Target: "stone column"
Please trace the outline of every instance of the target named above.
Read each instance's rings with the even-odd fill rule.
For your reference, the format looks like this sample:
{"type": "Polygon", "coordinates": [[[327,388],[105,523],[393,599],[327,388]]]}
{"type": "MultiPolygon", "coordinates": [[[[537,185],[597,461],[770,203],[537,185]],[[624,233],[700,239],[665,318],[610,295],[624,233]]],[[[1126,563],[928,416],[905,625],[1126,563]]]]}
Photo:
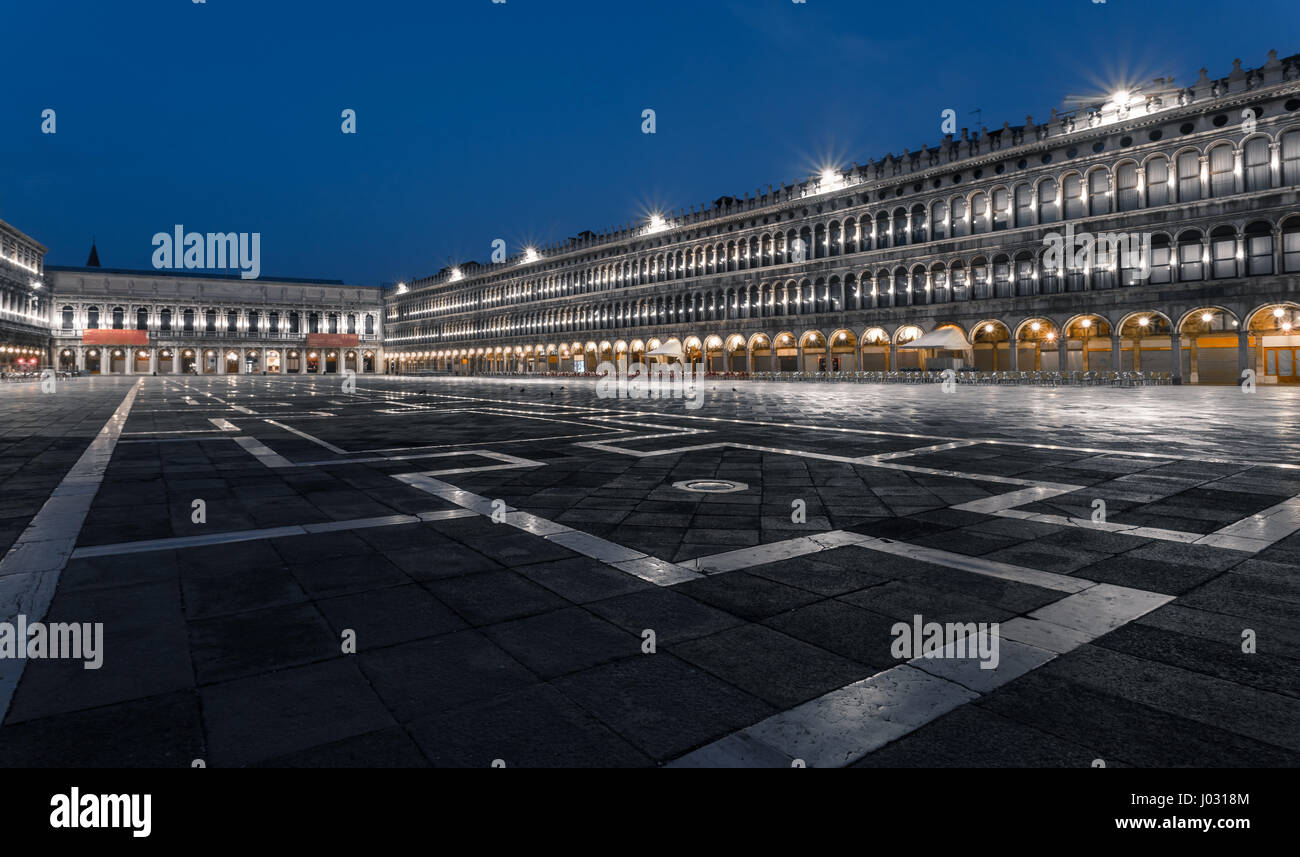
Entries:
{"type": "Polygon", "coordinates": [[[1063,372],[1068,371],[1068,339],[1063,333],[1058,341],[1058,371],[1063,372]]]}
{"type": "Polygon", "coordinates": [[[150,349],[150,362],[149,366],[151,375],[156,375],[158,372],[158,349],[155,347],[150,349]]]}
{"type": "Polygon", "coordinates": [[[1249,333],[1247,329],[1243,328],[1237,331],[1238,339],[1238,385],[1242,383],[1241,375],[1248,369],[1252,368],[1249,364],[1248,347],[1249,349],[1249,333]]]}
{"type": "MultiPolygon", "coordinates": [[[[1112,334],[1112,370],[1117,372],[1121,371],[1122,363],[1122,338],[1118,333],[1112,334]]],[[[1136,349],[1135,352],[1135,369],[1137,364],[1136,361],[1136,349]]]]}
{"type": "Polygon", "coordinates": [[[124,375],[134,375],[134,364],[136,356],[136,351],[135,347],[128,347],[123,350],[124,356],[124,375]]]}
{"type": "Polygon", "coordinates": [[[172,360],[173,361],[172,372],[173,376],[179,374],[181,369],[181,348],[174,348],[172,360]]]}
{"type": "Polygon", "coordinates": [[[1173,364],[1172,369],[1172,383],[1176,385],[1182,385],[1182,374],[1181,357],[1182,351],[1181,334],[1177,333],[1170,333],[1171,347],[1171,352],[1173,364]]]}

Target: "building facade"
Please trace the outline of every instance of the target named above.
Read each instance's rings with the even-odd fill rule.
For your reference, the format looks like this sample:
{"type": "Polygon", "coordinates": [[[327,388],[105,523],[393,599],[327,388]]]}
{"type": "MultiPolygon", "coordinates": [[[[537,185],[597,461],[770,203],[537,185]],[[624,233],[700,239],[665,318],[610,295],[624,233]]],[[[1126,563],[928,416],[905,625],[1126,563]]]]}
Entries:
{"type": "Polygon", "coordinates": [[[1159,79],[1040,121],[948,135],[942,142],[736,198],[527,251],[496,265],[460,266],[400,288],[384,302],[389,371],[520,372],[590,371],[600,360],[637,359],[665,344],[712,371],[893,369],[922,367],[945,350],[898,348],[945,327],[961,334],[966,362],[985,370],[1137,370],[1170,372],[1177,383],[1236,383],[1249,369],[1262,384],[1300,381],[1300,212],[1300,55],[1281,59],[1273,51],[1264,65],[1211,80],[1204,70],[1190,87],[1159,79]]]}
{"type": "Polygon", "coordinates": [[[36,369],[45,364],[49,339],[48,320],[48,291],[44,278],[44,257],[48,248],[0,219],[0,371],[6,372],[36,369]]]}
{"type": "Polygon", "coordinates": [[[346,285],[341,281],[296,279],[244,279],[234,276],[51,266],[48,272],[52,296],[44,326],[51,364],[63,370],[77,370],[91,374],[332,374],[352,370],[359,374],[382,372],[382,299],[378,287],[346,285]]]}

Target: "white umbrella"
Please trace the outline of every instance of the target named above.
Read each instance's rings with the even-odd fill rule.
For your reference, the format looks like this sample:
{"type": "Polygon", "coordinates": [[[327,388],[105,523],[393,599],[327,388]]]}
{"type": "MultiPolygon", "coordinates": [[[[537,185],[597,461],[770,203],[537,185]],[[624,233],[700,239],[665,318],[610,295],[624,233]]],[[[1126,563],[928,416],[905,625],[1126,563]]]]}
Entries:
{"type": "Polygon", "coordinates": [[[671,340],[648,352],[646,356],[664,356],[674,358],[682,358],[684,353],[680,343],[675,340],[671,340]]]}
{"type": "Polygon", "coordinates": [[[899,344],[898,348],[933,348],[947,350],[958,350],[965,351],[973,348],[966,338],[957,328],[946,327],[925,334],[918,338],[907,343],[899,344]]]}

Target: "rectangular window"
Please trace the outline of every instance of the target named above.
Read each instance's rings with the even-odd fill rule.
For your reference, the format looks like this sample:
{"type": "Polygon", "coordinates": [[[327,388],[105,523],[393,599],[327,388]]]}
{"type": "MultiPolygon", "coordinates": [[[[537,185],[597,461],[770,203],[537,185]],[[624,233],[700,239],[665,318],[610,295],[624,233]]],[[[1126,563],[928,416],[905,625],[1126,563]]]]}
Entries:
{"type": "Polygon", "coordinates": [[[1155,158],[1146,165],[1146,186],[1148,205],[1152,207],[1167,205],[1169,201],[1169,173],[1168,162],[1163,158],[1155,158]]]}
{"type": "Polygon", "coordinates": [[[1010,221],[1010,193],[1005,189],[998,189],[993,192],[993,231],[1008,229],[1010,221]]]}
{"type": "Polygon", "coordinates": [[[1033,225],[1032,196],[1031,188],[1027,185],[1023,185],[1017,188],[1015,195],[1016,203],[1015,226],[1020,227],[1033,225]]]}
{"type": "Polygon", "coordinates": [[[1282,179],[1283,185],[1300,185],[1300,131],[1291,131],[1282,136],[1281,155],[1282,179]]]}
{"type": "Polygon", "coordinates": [[[967,208],[965,200],[961,199],[953,200],[952,209],[952,233],[954,237],[963,237],[969,234],[968,225],[966,218],[967,208]]]}
{"type": "Polygon", "coordinates": [[[1219,197],[1230,195],[1235,192],[1234,171],[1234,153],[1232,147],[1227,145],[1220,145],[1211,150],[1210,159],[1210,187],[1212,196],[1219,197]]]}
{"type": "Polygon", "coordinates": [[[1104,170],[1096,170],[1089,174],[1089,209],[1092,216],[1109,213],[1110,207],[1108,177],[1104,170]]]}
{"type": "Polygon", "coordinates": [[[981,234],[989,231],[988,213],[988,201],[986,196],[982,193],[975,195],[972,201],[971,211],[972,231],[975,234],[981,234]]]}
{"type": "Polygon", "coordinates": [[[1172,279],[1170,268],[1172,254],[1169,245],[1152,245],[1152,269],[1149,281],[1154,284],[1170,283],[1172,279]]]}
{"type": "Polygon", "coordinates": [[[1272,241],[1271,236],[1266,235],[1248,236],[1247,242],[1248,252],[1248,271],[1251,276],[1265,275],[1273,273],[1272,254],[1272,241]]]}
{"type": "Polygon", "coordinates": [[[1037,190],[1038,196],[1039,223],[1050,223],[1059,219],[1059,209],[1057,200],[1058,190],[1055,182],[1051,180],[1039,183],[1037,190]]]}
{"type": "Polygon", "coordinates": [[[1083,185],[1081,177],[1077,175],[1071,175],[1064,180],[1064,211],[1066,220],[1084,216],[1083,195],[1083,185]]]}
{"type": "Polygon", "coordinates": [[[1196,201],[1200,199],[1200,175],[1199,156],[1189,152],[1179,156],[1177,161],[1178,171],[1178,202],[1196,201]]]}
{"type": "Polygon", "coordinates": [[[1180,281],[1194,281],[1201,280],[1203,276],[1202,249],[1200,242],[1194,243],[1184,243],[1179,245],[1180,281]]]}
{"type": "Polygon", "coordinates": [[[1232,238],[1221,238],[1212,240],[1211,252],[1213,264],[1213,277],[1217,279],[1222,278],[1236,277],[1236,241],[1232,238]]]}
{"type": "Polygon", "coordinates": [[[1290,272],[1300,271],[1300,231],[1283,233],[1283,267],[1285,271],[1290,272]]]}
{"type": "Polygon", "coordinates": [[[1269,145],[1265,140],[1257,138],[1252,140],[1246,145],[1244,153],[1244,171],[1245,191],[1250,192],[1268,189],[1271,184],[1271,177],[1269,145]]]}
{"type": "Polygon", "coordinates": [[[1116,176],[1116,186],[1118,207],[1119,211],[1130,211],[1139,208],[1139,197],[1137,185],[1137,166],[1132,163],[1125,163],[1118,168],[1116,176]]]}

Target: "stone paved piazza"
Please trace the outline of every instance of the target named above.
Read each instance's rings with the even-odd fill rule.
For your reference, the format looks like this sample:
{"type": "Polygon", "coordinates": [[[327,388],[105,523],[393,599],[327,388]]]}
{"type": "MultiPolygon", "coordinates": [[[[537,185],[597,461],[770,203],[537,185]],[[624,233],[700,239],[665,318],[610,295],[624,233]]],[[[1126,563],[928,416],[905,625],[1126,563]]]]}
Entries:
{"type": "Polygon", "coordinates": [[[103,622],[103,667],[87,671],[80,660],[0,660],[0,765],[247,766],[693,766],[706,765],[913,766],[1294,766],[1300,763],[1300,522],[1297,387],[1007,388],[703,381],[701,408],[675,400],[601,400],[591,379],[512,380],[358,377],[351,392],[336,377],[75,378],[44,395],[36,384],[8,383],[1,389],[0,621],[103,622]],[[970,657],[900,659],[890,628],[919,618],[942,623],[999,623],[1000,657],[992,670],[970,657]],[[1258,651],[1242,652],[1247,629],[1258,651]]]}

